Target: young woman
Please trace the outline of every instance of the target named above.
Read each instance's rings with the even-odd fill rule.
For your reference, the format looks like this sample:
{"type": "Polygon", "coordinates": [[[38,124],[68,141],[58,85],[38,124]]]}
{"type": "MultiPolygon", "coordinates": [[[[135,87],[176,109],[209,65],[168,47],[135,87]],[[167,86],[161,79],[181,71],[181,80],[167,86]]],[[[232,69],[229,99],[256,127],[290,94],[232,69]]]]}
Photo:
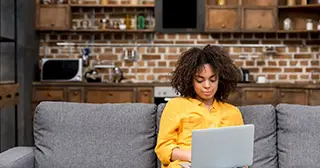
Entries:
{"type": "Polygon", "coordinates": [[[182,96],[169,100],[162,114],[160,124],[157,143],[155,151],[159,159],[162,163],[162,168],[181,168],[180,163],[191,161],[191,149],[192,129],[198,129],[239,125],[243,125],[243,120],[240,111],[233,105],[226,103],[228,96],[236,88],[238,76],[237,69],[228,55],[228,53],[220,47],[208,45],[202,49],[196,48],[192,48],[182,54],[177,63],[176,69],[173,73],[171,84],[175,90],[179,92],[182,96]]]}

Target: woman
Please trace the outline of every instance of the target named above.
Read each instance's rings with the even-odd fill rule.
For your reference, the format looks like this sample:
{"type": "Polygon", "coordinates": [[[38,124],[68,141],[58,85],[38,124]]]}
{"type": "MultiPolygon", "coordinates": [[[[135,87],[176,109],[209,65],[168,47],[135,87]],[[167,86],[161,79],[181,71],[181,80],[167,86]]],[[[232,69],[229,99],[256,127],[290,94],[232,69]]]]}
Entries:
{"type": "Polygon", "coordinates": [[[239,125],[243,125],[243,120],[240,111],[234,106],[225,102],[230,93],[235,90],[238,77],[237,69],[228,55],[228,53],[220,47],[208,45],[202,49],[196,48],[192,48],[182,54],[177,63],[176,69],[173,73],[171,84],[175,90],[179,92],[182,96],[169,100],[163,112],[161,118],[157,143],[155,151],[159,159],[162,163],[162,168],[181,168],[180,163],[185,162],[191,162],[191,149],[192,129],[198,129],[239,125]]]}

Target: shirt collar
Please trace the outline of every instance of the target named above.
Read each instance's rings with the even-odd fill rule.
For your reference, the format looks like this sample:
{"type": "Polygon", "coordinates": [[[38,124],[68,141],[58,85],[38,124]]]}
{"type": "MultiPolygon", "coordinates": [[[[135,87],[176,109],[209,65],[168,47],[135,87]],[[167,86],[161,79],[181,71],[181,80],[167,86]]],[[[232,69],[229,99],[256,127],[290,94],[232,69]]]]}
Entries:
{"type": "MultiPolygon", "coordinates": [[[[197,99],[189,97],[188,100],[191,102],[200,106],[204,106],[204,103],[200,101],[197,99]]],[[[211,106],[211,109],[218,109],[219,108],[219,104],[216,100],[216,98],[211,106]]]]}

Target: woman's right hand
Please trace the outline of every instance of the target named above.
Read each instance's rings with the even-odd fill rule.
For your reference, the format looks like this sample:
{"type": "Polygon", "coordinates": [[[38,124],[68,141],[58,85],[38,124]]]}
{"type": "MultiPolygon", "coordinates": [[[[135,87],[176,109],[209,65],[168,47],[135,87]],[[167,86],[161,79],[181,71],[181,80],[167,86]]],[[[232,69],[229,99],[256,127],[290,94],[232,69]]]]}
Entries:
{"type": "Polygon", "coordinates": [[[173,161],[178,160],[191,162],[191,151],[189,150],[182,150],[178,148],[174,148],[176,149],[173,149],[171,159],[173,161]]]}

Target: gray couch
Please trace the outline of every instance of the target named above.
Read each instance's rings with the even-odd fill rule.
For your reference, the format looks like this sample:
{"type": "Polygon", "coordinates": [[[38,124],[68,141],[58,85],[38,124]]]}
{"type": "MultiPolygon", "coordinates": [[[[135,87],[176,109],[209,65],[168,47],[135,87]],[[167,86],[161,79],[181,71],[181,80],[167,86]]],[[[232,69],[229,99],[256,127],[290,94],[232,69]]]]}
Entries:
{"type": "MultiPolygon", "coordinates": [[[[16,147],[8,150],[0,154],[0,168],[114,168],[152,168],[161,167],[154,152],[160,116],[165,104],[157,106],[153,104],[84,104],[61,102],[42,102],[36,109],[34,121],[34,133],[35,147],[16,147]]],[[[264,105],[242,106],[239,108],[243,115],[245,123],[253,123],[256,127],[255,137],[254,164],[250,167],[259,168],[320,168],[320,107],[283,104],[279,104],[276,108],[271,105],[264,105]]]]}

